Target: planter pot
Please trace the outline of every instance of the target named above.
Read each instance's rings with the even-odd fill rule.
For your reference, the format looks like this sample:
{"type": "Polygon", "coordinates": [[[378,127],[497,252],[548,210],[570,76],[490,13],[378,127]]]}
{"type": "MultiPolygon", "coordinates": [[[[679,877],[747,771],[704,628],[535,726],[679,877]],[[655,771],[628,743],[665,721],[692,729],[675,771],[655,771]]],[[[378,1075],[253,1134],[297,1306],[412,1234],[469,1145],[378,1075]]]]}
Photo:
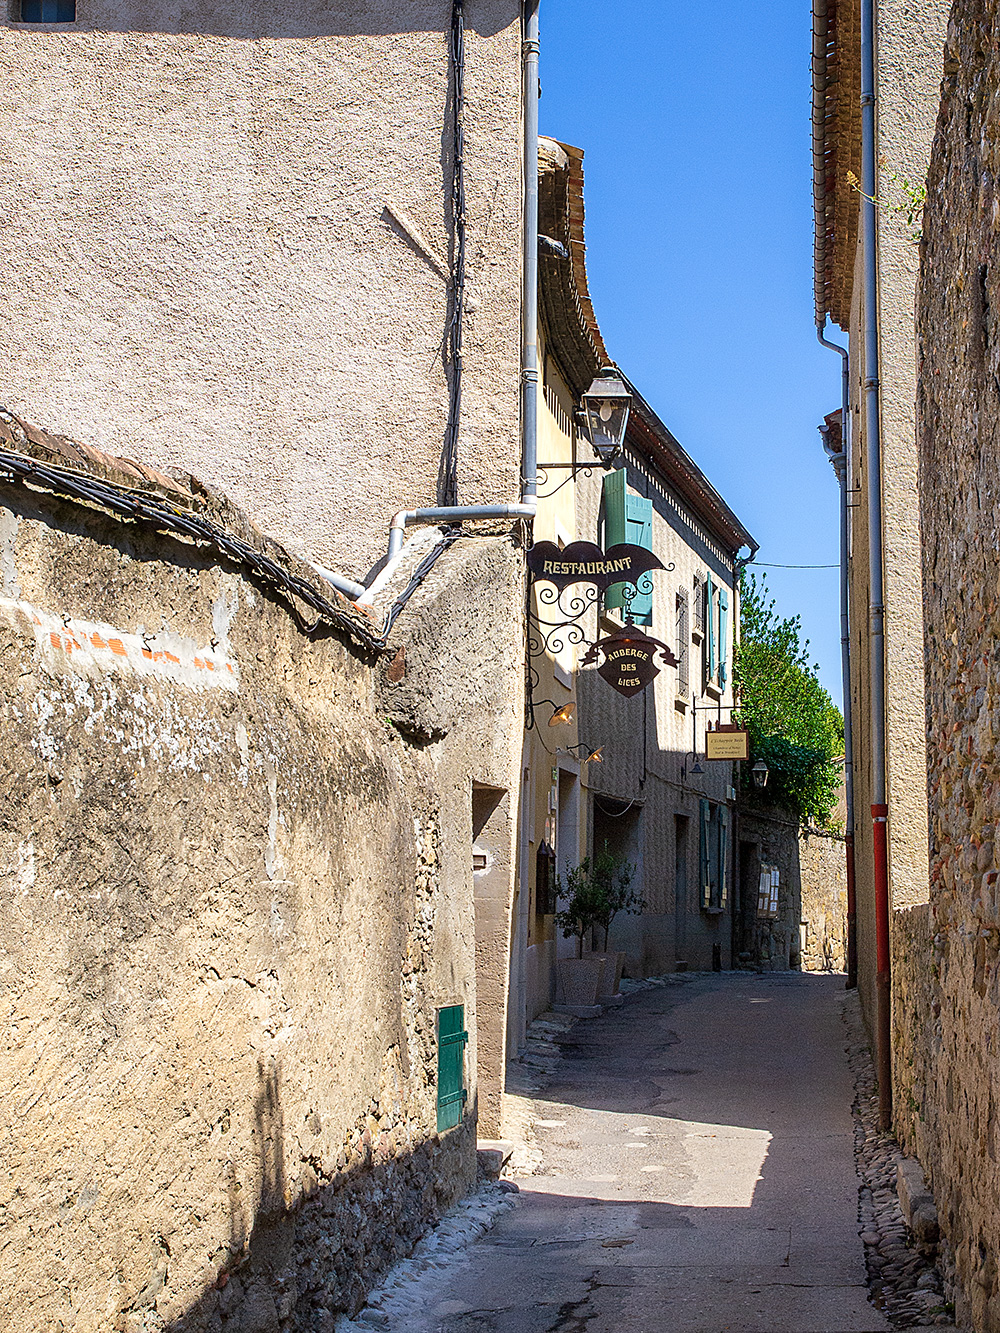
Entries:
{"type": "Polygon", "coordinates": [[[579,959],[561,959],[558,964],[559,990],[562,1004],[578,1006],[593,1006],[603,979],[605,967],[604,955],[588,955],[579,959]]]}
{"type": "Polygon", "coordinates": [[[605,970],[601,986],[598,992],[598,1002],[614,996],[618,995],[623,968],[626,955],[624,950],[588,955],[592,957],[602,957],[605,961],[605,970]]]}

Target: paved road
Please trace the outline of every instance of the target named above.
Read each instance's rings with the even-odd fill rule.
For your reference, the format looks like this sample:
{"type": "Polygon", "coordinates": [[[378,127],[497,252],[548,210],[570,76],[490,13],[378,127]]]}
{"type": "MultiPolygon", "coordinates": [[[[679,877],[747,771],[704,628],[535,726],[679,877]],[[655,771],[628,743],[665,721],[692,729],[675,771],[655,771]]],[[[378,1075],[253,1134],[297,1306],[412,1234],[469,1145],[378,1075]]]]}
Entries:
{"type": "Polygon", "coordinates": [[[551,1084],[534,1104],[535,1133],[543,1150],[541,1173],[521,1181],[521,1200],[442,1280],[413,1324],[412,1333],[884,1333],[890,1326],[867,1300],[858,1227],[850,1085],[840,1013],[842,978],[791,974],[724,974],[636,994],[621,1009],[576,1026],[563,1044],[564,1056],[551,1084]]]}

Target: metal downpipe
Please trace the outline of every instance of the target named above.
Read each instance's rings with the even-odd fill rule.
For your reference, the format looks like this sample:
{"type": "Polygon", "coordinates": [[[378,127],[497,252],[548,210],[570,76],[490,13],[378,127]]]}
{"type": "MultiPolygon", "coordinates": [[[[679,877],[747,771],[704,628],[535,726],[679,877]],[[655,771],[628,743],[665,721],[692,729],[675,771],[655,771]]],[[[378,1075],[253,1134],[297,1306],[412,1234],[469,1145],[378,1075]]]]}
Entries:
{"type": "Polygon", "coordinates": [[[521,387],[521,452],[520,487],[521,503],[465,506],[451,505],[399,511],[390,521],[387,556],[389,561],[395,560],[402,550],[406,526],[412,523],[456,522],[467,519],[514,518],[533,519],[537,510],[537,438],[539,377],[538,356],[538,122],[539,0],[526,0],[523,19],[522,64],[523,86],[523,174],[522,319],[521,387]]]}
{"type": "Polygon", "coordinates": [[[875,45],[874,0],[861,0],[862,217],[863,259],[863,388],[869,521],[869,615],[873,850],[876,929],[877,988],[876,1054],[881,1129],[888,1129],[892,1122],[890,909],[888,875],[885,691],[884,595],[881,449],[879,387],[879,343],[877,273],[875,45]]]}
{"type": "Polygon", "coordinates": [[[822,326],[817,325],[817,338],[821,345],[840,354],[842,362],[841,447],[839,452],[826,449],[840,486],[840,607],[845,749],[844,762],[846,816],[845,839],[845,865],[847,885],[847,989],[857,987],[857,915],[854,864],[854,838],[855,822],[850,619],[849,557],[850,455],[850,397],[849,354],[848,349],[825,338],[822,326]]]}

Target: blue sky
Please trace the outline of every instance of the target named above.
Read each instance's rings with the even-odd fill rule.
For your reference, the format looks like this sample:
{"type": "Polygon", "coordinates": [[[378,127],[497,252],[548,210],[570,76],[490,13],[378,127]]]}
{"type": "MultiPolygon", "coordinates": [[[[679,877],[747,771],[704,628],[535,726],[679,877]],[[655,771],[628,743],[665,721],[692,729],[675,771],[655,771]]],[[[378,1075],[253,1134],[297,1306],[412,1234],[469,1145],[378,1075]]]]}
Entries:
{"type": "MultiPolygon", "coordinates": [[[[810,128],[810,10],[808,0],[702,0],[694,5],[668,0],[541,0],[541,132],[584,149],[588,273],[595,309],[610,355],[619,363],[761,544],[758,560],[784,564],[834,564],[839,558],[837,485],[816,427],[840,403],[840,359],[816,343],[813,317],[810,128]]],[[[782,614],[800,614],[824,685],[841,701],[838,571],[770,569],[767,578],[782,614]]]]}

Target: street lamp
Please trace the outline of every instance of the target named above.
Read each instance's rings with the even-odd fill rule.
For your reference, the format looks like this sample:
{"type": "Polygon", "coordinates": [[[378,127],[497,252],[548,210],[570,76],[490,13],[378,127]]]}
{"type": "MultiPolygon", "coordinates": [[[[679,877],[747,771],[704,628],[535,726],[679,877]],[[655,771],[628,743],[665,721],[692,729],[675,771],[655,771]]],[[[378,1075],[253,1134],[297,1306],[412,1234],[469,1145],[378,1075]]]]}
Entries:
{"type": "Polygon", "coordinates": [[[579,419],[587,438],[604,467],[609,468],[620,453],[623,444],[632,396],[613,367],[604,367],[582,398],[582,407],[579,419]]]}
{"type": "Polygon", "coordinates": [[[766,763],[761,759],[752,766],[751,773],[755,787],[759,790],[763,790],[766,786],[769,774],[769,769],[766,763]]]}

